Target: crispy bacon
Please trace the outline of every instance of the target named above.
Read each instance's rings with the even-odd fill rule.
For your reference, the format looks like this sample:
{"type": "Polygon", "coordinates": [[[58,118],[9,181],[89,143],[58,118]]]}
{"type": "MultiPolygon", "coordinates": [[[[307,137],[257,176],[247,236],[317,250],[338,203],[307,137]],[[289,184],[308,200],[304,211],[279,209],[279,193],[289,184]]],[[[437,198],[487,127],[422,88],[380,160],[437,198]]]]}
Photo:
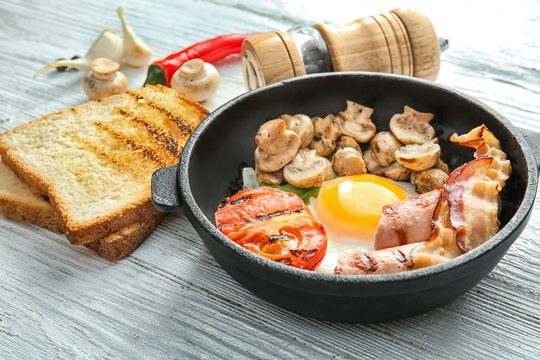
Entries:
{"type": "Polygon", "coordinates": [[[497,216],[498,210],[498,195],[511,173],[510,161],[506,159],[506,154],[501,150],[499,140],[483,125],[461,136],[455,134],[451,136],[450,140],[475,149],[474,160],[461,166],[452,172],[444,186],[440,189],[441,193],[434,211],[432,223],[434,229],[428,241],[413,244],[403,245],[398,247],[356,254],[347,254],[340,257],[334,273],[339,274],[360,274],[389,273],[421,268],[449,260],[482,244],[494,235],[499,229],[497,216]],[[366,267],[365,260],[366,256],[375,267],[366,267]],[[408,260],[406,267],[402,260],[408,260]],[[406,253],[409,257],[399,256],[406,253]]]}

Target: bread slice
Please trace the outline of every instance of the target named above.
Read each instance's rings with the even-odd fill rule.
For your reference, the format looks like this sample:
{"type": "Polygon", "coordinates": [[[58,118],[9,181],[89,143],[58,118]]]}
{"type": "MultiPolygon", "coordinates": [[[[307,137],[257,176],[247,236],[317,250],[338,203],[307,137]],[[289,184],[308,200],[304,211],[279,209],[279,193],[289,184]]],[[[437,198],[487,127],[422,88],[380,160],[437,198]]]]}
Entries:
{"type": "Polygon", "coordinates": [[[60,215],[68,240],[73,244],[84,244],[98,240],[137,223],[152,223],[161,217],[151,202],[151,176],[154,171],[164,166],[177,163],[184,145],[192,132],[209,112],[197,103],[178,96],[174,90],[160,86],[148,86],[144,88],[130,90],[125,93],[86,103],[32,121],[0,135],[0,155],[5,163],[25,182],[41,194],[47,196],[54,208],[60,215]]]}
{"type": "MultiPolygon", "coordinates": [[[[26,184],[7,166],[0,160],[0,213],[4,216],[31,223],[44,227],[57,232],[63,232],[63,225],[60,216],[49,202],[26,184]]],[[[98,240],[85,244],[85,246],[93,250],[99,255],[111,261],[115,261],[131,254],[154,229],[159,223],[160,217],[155,217],[146,222],[137,222],[117,232],[98,240]]]]}
{"type": "Polygon", "coordinates": [[[63,226],[61,218],[47,199],[40,195],[21,180],[17,176],[13,171],[0,160],[0,213],[4,216],[31,223],[44,227],[57,232],[63,232],[63,226]]]}

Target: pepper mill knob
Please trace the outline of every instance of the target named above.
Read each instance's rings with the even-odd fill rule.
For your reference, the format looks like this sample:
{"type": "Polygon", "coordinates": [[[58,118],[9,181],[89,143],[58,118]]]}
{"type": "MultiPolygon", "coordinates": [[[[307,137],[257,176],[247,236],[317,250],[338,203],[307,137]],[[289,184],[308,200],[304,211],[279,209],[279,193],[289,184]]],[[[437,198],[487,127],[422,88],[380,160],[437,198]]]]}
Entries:
{"type": "Polygon", "coordinates": [[[394,9],[387,13],[365,17],[343,25],[318,24],[293,28],[286,32],[265,33],[246,39],[242,46],[242,64],[245,86],[250,90],[292,77],[313,73],[333,71],[368,71],[392,73],[418,77],[430,80],[436,80],[440,66],[440,43],[433,26],[427,16],[417,11],[398,9],[394,9]]]}

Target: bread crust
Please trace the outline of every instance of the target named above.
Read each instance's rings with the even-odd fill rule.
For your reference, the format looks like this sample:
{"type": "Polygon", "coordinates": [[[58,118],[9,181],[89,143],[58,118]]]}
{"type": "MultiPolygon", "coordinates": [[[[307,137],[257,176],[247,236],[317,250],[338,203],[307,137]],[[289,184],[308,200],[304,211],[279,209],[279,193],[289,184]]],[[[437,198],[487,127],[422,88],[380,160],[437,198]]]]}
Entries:
{"type": "MultiPolygon", "coordinates": [[[[41,226],[56,232],[63,232],[63,223],[59,214],[49,202],[15,175],[13,171],[0,159],[0,214],[7,217],[41,226]]],[[[102,238],[86,244],[85,245],[101,256],[111,261],[119,260],[131,254],[157,226],[164,215],[158,212],[156,215],[131,224],[120,230],[102,238]]]]}

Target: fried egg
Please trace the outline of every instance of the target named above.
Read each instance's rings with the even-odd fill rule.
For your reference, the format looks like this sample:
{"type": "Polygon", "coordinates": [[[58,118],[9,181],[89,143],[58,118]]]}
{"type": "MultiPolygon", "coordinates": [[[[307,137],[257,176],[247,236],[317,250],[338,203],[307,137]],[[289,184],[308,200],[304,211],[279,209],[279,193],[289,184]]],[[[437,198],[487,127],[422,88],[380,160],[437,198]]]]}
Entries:
{"type": "Polygon", "coordinates": [[[311,200],[309,207],[318,222],[325,227],[328,237],[328,246],[326,255],[323,261],[316,271],[327,273],[333,273],[335,266],[340,255],[353,252],[374,250],[375,231],[381,215],[383,206],[402,200],[408,197],[417,195],[410,183],[402,182],[395,182],[386,178],[370,174],[339,177],[323,184],[317,197],[311,200]]]}

